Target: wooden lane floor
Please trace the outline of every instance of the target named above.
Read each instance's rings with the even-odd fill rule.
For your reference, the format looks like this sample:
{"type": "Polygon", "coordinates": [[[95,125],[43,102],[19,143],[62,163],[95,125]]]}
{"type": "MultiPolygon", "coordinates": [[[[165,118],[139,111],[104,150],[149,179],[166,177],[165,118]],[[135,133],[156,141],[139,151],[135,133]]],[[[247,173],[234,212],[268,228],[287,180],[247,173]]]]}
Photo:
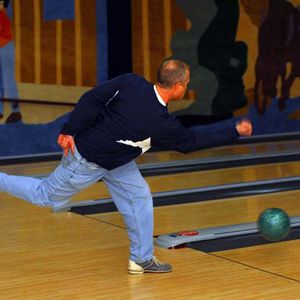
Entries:
{"type": "MultiPolygon", "coordinates": [[[[279,142],[273,142],[243,145],[232,145],[213,148],[205,149],[193,152],[194,153],[185,154],[173,151],[153,152],[148,152],[143,155],[138,157],[136,161],[138,165],[148,164],[163,163],[174,161],[185,161],[197,159],[202,159],[219,158],[226,157],[224,158],[233,157],[239,155],[243,155],[275,153],[280,153],[288,151],[297,151],[300,146],[300,141],[283,141],[279,142]]],[[[39,162],[19,164],[9,165],[4,165],[0,166],[0,171],[15,175],[20,175],[35,176],[40,175],[45,176],[54,170],[61,161],[49,161],[47,162],[39,162]]]]}
{"type": "MultiPolygon", "coordinates": [[[[125,230],[86,216],[82,216],[67,212],[54,214],[45,208],[36,207],[1,193],[0,210],[1,241],[0,246],[0,299],[10,300],[87,299],[91,300],[98,299],[134,300],[141,299],[177,299],[181,300],[218,299],[222,300],[243,299],[282,299],[286,297],[293,299],[298,299],[300,292],[299,283],[252,268],[248,267],[217,257],[189,249],[181,249],[177,251],[155,248],[156,255],[162,260],[167,261],[173,265],[174,271],[168,274],[155,275],[147,274],[139,276],[134,276],[127,274],[127,259],[128,243],[125,230]]],[[[178,220],[169,218],[169,222],[178,223],[178,220]]],[[[162,224],[161,230],[169,229],[162,224]]]]}
{"type": "MultiPolygon", "coordinates": [[[[234,263],[246,266],[277,276],[296,281],[300,286],[300,271],[298,266],[300,265],[300,240],[293,240],[289,241],[261,245],[217,252],[212,252],[211,255],[230,261],[234,263]]],[[[300,291],[297,298],[297,300],[300,296],[300,291]]]]}
{"type": "MultiPolygon", "coordinates": [[[[272,207],[279,207],[283,209],[291,216],[300,216],[300,191],[285,192],[256,196],[235,198],[230,200],[226,199],[206,202],[160,207],[155,208],[155,235],[171,233],[189,230],[197,230],[203,228],[231,225],[252,222],[256,222],[259,215],[264,209],[272,207]]],[[[207,254],[231,264],[230,263],[252,269],[277,279],[281,278],[287,282],[296,282],[298,285],[297,300],[300,296],[300,270],[298,267],[300,264],[300,234],[298,239],[266,244],[229,250],[213,252],[207,254]]],[[[106,222],[118,226],[124,226],[121,218],[117,213],[95,214],[92,217],[102,222],[106,222]]],[[[266,299],[261,294],[259,298],[252,295],[253,298],[246,294],[244,299],[266,299]]],[[[279,291],[278,287],[274,282],[274,290],[279,291]]],[[[170,252],[182,251],[182,249],[170,250],[170,252]]],[[[251,276],[247,280],[251,280],[251,276]]]]}
{"type": "MultiPolygon", "coordinates": [[[[205,171],[204,172],[180,173],[171,175],[149,176],[146,179],[153,193],[167,191],[177,189],[185,189],[198,187],[211,186],[222,184],[228,184],[238,182],[246,182],[254,180],[264,180],[282,177],[299,175],[299,163],[296,162],[292,163],[283,163],[228,169],[205,171]]],[[[294,149],[300,142],[294,141],[289,142],[283,142],[253,145],[246,146],[241,145],[222,147],[199,151],[186,155],[175,152],[166,152],[148,153],[138,159],[138,163],[153,162],[164,162],[174,159],[190,159],[202,157],[234,155],[238,153],[263,152],[271,149],[276,152],[285,149],[294,149]]],[[[55,161],[53,162],[39,162],[1,166],[0,171],[15,175],[35,176],[48,174],[55,169],[59,162],[55,161]]],[[[110,196],[106,188],[101,181],[81,193],[75,196],[74,201],[79,201],[109,198],[110,196]]]]}
{"type": "Polygon", "coordinates": [[[205,149],[186,154],[181,153],[173,151],[157,152],[147,153],[141,156],[137,160],[137,164],[155,163],[159,163],[171,161],[183,161],[189,159],[206,159],[228,157],[233,157],[239,155],[263,154],[270,153],[281,153],[287,151],[297,151],[300,145],[300,141],[295,140],[293,141],[282,141],[262,143],[248,144],[239,144],[223,146],[212,148],[205,149]]]}
{"type": "MultiPolygon", "coordinates": [[[[250,267],[275,276],[279,276],[291,280],[296,281],[300,286],[300,270],[298,266],[300,265],[300,234],[298,239],[260,245],[223,251],[213,252],[211,253],[212,255],[232,262],[238,264],[250,267]]],[[[283,193],[277,196],[273,195],[274,198],[271,200],[268,207],[273,207],[275,206],[284,208],[291,216],[300,216],[300,192],[290,192],[288,193],[283,193]]],[[[260,209],[267,207],[265,206],[260,206],[260,209]]],[[[300,296],[300,293],[297,298],[297,300],[300,296]]]]}
{"type": "MultiPolygon", "coordinates": [[[[259,166],[250,166],[217,170],[193,172],[173,174],[166,175],[150,176],[146,177],[145,179],[149,185],[151,192],[154,193],[203,187],[214,186],[236,183],[243,183],[252,182],[260,180],[276,179],[294,176],[300,176],[300,162],[295,162],[291,163],[273,164],[259,166]]],[[[76,202],[82,202],[81,201],[107,198],[111,197],[104,183],[103,182],[99,182],[91,186],[74,197],[73,201],[76,202]]]]}
{"type": "MultiPolygon", "coordinates": [[[[182,173],[163,175],[145,177],[145,178],[149,185],[152,192],[153,193],[177,190],[222,185],[236,183],[243,183],[252,182],[260,180],[265,180],[283,178],[294,176],[300,176],[300,162],[289,162],[283,163],[248,166],[216,170],[182,173]]],[[[103,182],[98,182],[76,195],[73,200],[75,202],[79,202],[87,200],[97,200],[111,197],[106,187],[103,182]]],[[[34,163],[31,167],[38,169],[38,164],[34,163]]]]}
{"type": "MultiPolygon", "coordinates": [[[[274,193],[262,195],[242,197],[238,197],[231,199],[225,199],[167,206],[155,207],[155,235],[165,234],[187,230],[193,230],[202,228],[231,225],[243,223],[256,222],[259,215],[264,209],[272,207],[279,207],[285,210],[291,216],[300,216],[300,190],[286,192],[274,193]]],[[[123,221],[120,215],[114,212],[89,215],[89,216],[101,221],[110,223],[114,225],[123,227],[123,221]]]]}

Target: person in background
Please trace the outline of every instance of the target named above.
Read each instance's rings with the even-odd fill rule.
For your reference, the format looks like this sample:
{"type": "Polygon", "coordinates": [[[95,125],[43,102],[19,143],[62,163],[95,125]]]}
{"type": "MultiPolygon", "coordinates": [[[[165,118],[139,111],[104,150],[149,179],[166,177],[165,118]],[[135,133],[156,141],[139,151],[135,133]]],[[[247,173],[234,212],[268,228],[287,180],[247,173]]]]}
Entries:
{"type": "Polygon", "coordinates": [[[6,10],[9,4],[9,0],[0,0],[0,118],[3,118],[3,103],[2,98],[8,98],[11,102],[11,112],[6,120],[6,123],[11,123],[16,122],[21,120],[22,116],[19,110],[19,106],[17,101],[18,97],[18,92],[15,77],[15,55],[14,46],[11,27],[10,20],[6,10]]]}

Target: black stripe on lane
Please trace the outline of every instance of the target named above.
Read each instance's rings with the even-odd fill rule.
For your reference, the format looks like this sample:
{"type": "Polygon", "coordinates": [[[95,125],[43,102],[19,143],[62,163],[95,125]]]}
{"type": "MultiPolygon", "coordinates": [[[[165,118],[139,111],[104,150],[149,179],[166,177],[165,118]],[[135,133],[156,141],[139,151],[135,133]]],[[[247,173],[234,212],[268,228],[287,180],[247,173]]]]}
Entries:
{"type": "MultiPolygon", "coordinates": [[[[153,202],[155,207],[161,206],[181,204],[205,201],[212,200],[232,198],[236,197],[258,195],[270,193],[274,193],[300,189],[300,177],[287,177],[289,178],[284,178],[262,181],[258,181],[247,183],[232,184],[217,186],[202,188],[198,188],[182,190],[177,190],[168,192],[154,193],[153,196],[153,202]]],[[[93,214],[116,211],[116,207],[111,199],[105,199],[101,200],[96,200],[87,202],[73,203],[66,209],[82,215],[93,214]]],[[[66,210],[65,206],[62,210],[66,210]]]]}
{"type": "MultiPolygon", "coordinates": [[[[246,247],[261,245],[267,244],[274,243],[266,240],[258,233],[250,233],[252,234],[247,234],[236,236],[227,237],[210,240],[206,240],[194,242],[189,243],[184,246],[200,251],[207,252],[207,253],[211,252],[215,252],[236,249],[246,247]]],[[[300,239],[300,226],[294,227],[290,229],[288,236],[283,240],[286,241],[291,240],[300,239]]]]}

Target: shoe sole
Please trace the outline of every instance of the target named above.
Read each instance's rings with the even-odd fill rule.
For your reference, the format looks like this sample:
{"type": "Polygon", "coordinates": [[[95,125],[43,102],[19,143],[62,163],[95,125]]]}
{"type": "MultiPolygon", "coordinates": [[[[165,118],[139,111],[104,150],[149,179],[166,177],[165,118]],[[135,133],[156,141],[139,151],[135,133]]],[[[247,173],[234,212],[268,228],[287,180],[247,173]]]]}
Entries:
{"type": "Polygon", "coordinates": [[[168,273],[172,272],[172,270],[164,271],[152,271],[148,270],[138,271],[128,270],[128,273],[134,275],[138,275],[146,273],[168,273]]]}

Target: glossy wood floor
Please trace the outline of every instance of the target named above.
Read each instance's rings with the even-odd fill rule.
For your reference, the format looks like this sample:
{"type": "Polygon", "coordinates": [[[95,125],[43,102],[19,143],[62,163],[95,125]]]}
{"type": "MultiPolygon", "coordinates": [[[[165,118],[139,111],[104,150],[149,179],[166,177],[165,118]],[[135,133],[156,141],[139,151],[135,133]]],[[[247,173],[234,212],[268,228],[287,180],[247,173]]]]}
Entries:
{"type": "MultiPolygon", "coordinates": [[[[53,213],[47,208],[36,207],[0,192],[0,299],[28,299],[32,300],[49,299],[182,299],[300,299],[300,240],[289,241],[207,254],[187,248],[172,250],[156,248],[156,255],[162,260],[173,264],[174,270],[171,274],[131,276],[127,274],[128,242],[123,222],[118,213],[108,213],[96,215],[82,216],[67,212],[53,213]]],[[[256,196],[168,206],[155,208],[155,235],[204,227],[253,222],[264,208],[277,206],[284,209],[292,216],[300,215],[300,191],[289,192],[256,196]]],[[[149,178],[149,183],[154,191],[160,191],[164,189],[179,189],[198,185],[202,186],[222,184],[237,181],[250,181],[289,176],[299,176],[299,163],[286,163],[278,165],[257,166],[206,172],[193,172],[190,178],[187,174],[167,175],[157,178],[149,178]]],[[[82,199],[88,199],[99,194],[100,183],[82,193],[82,199]]],[[[31,173],[42,174],[39,164],[30,164],[31,173]]],[[[1,171],[8,171],[5,167],[1,167],[1,171]]]]}
{"type": "MultiPolygon", "coordinates": [[[[269,153],[276,154],[283,154],[289,152],[297,153],[300,146],[300,141],[294,140],[296,141],[287,141],[251,144],[247,145],[231,145],[200,150],[189,154],[185,154],[173,151],[155,152],[148,152],[138,158],[136,161],[139,166],[147,166],[161,163],[176,162],[181,162],[202,159],[200,161],[212,159],[229,159],[232,157],[243,157],[247,158],[252,155],[259,154],[265,154],[269,153]]],[[[42,162],[33,164],[29,163],[10,165],[5,166],[5,171],[11,174],[34,176],[47,176],[48,173],[54,170],[59,163],[59,161],[50,161],[46,162],[42,162]]]]}
{"type": "MultiPolygon", "coordinates": [[[[300,162],[282,163],[252,166],[250,169],[248,166],[243,167],[215,170],[173,174],[145,177],[153,193],[165,191],[176,190],[219,185],[247,182],[259,180],[266,180],[294,176],[300,176],[300,162]]],[[[218,159],[223,158],[229,159],[233,157],[244,155],[247,157],[252,154],[277,153],[282,153],[288,151],[298,151],[300,145],[300,141],[288,141],[275,143],[244,145],[228,146],[206,149],[189,154],[183,154],[171,151],[150,153],[147,153],[137,159],[138,165],[161,163],[171,161],[180,161],[182,162],[197,159],[202,159],[213,158],[218,159]]],[[[50,161],[52,162],[29,163],[4,166],[0,166],[0,171],[16,175],[21,175],[43,177],[52,172],[59,163],[59,161],[50,161]]],[[[100,182],[88,188],[74,197],[73,201],[78,202],[89,200],[96,200],[104,198],[109,198],[110,196],[103,182],[100,182]]]]}

